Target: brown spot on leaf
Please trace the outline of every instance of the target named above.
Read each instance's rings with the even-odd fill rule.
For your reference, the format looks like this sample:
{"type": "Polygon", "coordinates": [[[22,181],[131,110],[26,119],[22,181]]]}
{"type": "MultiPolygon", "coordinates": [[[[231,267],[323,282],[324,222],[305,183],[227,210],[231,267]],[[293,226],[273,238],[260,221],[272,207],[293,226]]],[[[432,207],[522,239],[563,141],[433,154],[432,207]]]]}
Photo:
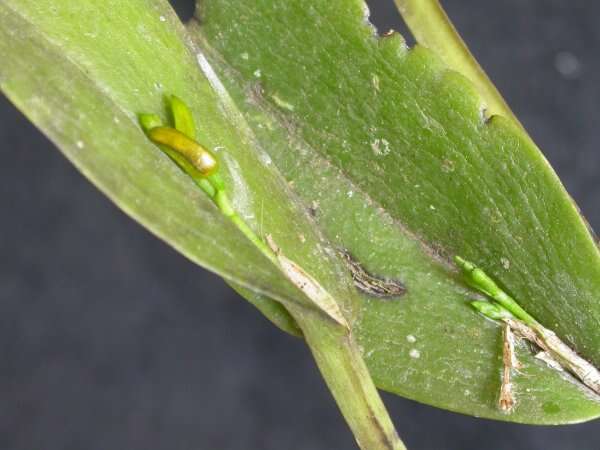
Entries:
{"type": "Polygon", "coordinates": [[[406,292],[406,287],[399,281],[376,276],[366,271],[359,262],[352,257],[348,251],[340,251],[350,271],[356,288],[369,295],[380,298],[387,298],[403,296],[406,292]]]}

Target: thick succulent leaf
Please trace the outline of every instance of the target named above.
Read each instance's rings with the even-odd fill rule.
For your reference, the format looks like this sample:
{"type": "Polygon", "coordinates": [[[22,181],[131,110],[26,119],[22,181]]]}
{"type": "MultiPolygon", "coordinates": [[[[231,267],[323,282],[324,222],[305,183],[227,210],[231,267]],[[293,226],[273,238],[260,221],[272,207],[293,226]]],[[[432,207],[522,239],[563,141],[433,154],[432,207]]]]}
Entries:
{"type": "Polygon", "coordinates": [[[0,77],[1,88],[15,104],[54,141],[74,164],[125,211],[189,258],[254,294],[247,297],[282,327],[296,333],[293,322],[281,304],[259,294],[285,302],[309,304],[296,288],[222,215],[199,189],[163,154],[147,139],[138,125],[137,116],[140,112],[164,112],[164,95],[174,93],[189,102],[200,121],[198,127],[203,143],[221,154],[234,205],[261,234],[271,234],[279,245],[334,294],[350,303],[352,299],[349,277],[324,251],[317,232],[304,211],[298,209],[286,183],[269,164],[268,157],[242,135],[226,115],[215,92],[198,68],[197,56],[188,45],[185,30],[167,3],[160,1],[57,2],[16,0],[0,2],[0,52],[3,56],[0,77]]]}
{"type": "Polygon", "coordinates": [[[348,312],[360,316],[356,328],[373,375],[380,387],[418,400],[465,413],[536,423],[558,423],[589,419],[599,414],[600,406],[575,386],[521,352],[526,365],[517,383],[519,406],[512,416],[500,416],[495,407],[500,362],[498,327],[474,314],[466,305],[470,296],[446,260],[455,251],[475,261],[495,275],[536,316],[575,344],[579,351],[598,362],[597,308],[593,298],[599,270],[597,251],[554,175],[524,136],[500,120],[483,123],[476,94],[460,76],[446,72],[429,51],[406,51],[398,37],[378,41],[363,21],[362,3],[355,0],[229,2],[212,0],[204,5],[206,24],[197,36],[234,97],[233,104],[198,50],[191,45],[170,9],[158,1],[65,2],[6,0],[0,4],[0,87],[65,153],[94,182],[122,208],[191,259],[239,284],[267,315],[292,332],[294,324],[272,298],[292,303],[306,300],[233,228],[179,170],[143,137],[134,115],[163,109],[162,93],[174,93],[188,101],[201,121],[199,133],[205,146],[220,149],[236,205],[259,234],[271,234],[287,254],[320,280],[348,312]],[[408,294],[386,301],[356,294],[347,268],[328,244],[351,252],[372,273],[404,281],[408,294]],[[196,64],[199,56],[210,83],[196,64]],[[315,212],[316,224],[307,215],[315,212]]]}
{"type": "Polygon", "coordinates": [[[577,210],[542,155],[523,132],[501,116],[485,119],[481,100],[466,78],[449,70],[426,48],[407,49],[399,35],[379,39],[366,21],[363,1],[341,0],[231,2],[224,0],[203,0],[199,9],[199,21],[190,28],[224,80],[232,96],[277,166],[283,172],[334,246],[348,251],[372,273],[403,281],[409,292],[390,301],[363,295],[357,329],[372,376],[381,388],[424,402],[468,414],[531,423],[566,423],[599,416],[600,405],[595,397],[534,359],[527,347],[518,352],[525,365],[515,381],[519,404],[512,415],[501,414],[496,406],[501,370],[500,328],[474,313],[467,303],[474,295],[466,290],[449,261],[457,253],[483,266],[539,320],[557,332],[591,361],[600,364],[600,306],[596,298],[600,288],[600,261],[597,248],[577,210]]]}

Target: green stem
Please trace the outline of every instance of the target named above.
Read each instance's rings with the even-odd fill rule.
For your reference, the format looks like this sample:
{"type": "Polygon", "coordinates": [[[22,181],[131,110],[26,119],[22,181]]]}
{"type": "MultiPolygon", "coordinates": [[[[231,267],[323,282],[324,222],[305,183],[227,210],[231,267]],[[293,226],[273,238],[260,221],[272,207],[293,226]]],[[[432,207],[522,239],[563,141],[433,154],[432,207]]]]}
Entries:
{"type": "MultiPolygon", "coordinates": [[[[315,311],[305,308],[301,308],[290,304],[286,307],[299,326],[320,370],[342,413],[353,433],[360,448],[364,450],[407,450],[397,433],[370,375],[350,330],[332,321],[315,311]]],[[[213,199],[217,206],[225,216],[229,218],[250,241],[278,267],[280,266],[277,256],[234,210],[224,190],[217,191],[213,199]]]]}
{"type": "Polygon", "coordinates": [[[538,322],[529,314],[511,297],[503,291],[500,290],[491,296],[496,302],[509,311],[513,315],[521,320],[526,324],[530,326],[537,326],[538,322]]]}
{"type": "MultiPolygon", "coordinates": [[[[360,448],[364,450],[406,450],[396,431],[369,373],[351,331],[330,320],[316,311],[290,304],[286,307],[299,326],[320,370],[342,413],[353,433],[360,448]]],[[[270,249],[234,210],[224,190],[218,190],[213,200],[222,213],[229,218],[250,241],[279,268],[280,264],[274,251],[270,249]]]]}
{"type": "MultiPolygon", "coordinates": [[[[369,373],[351,331],[330,320],[314,310],[298,307],[290,304],[286,307],[299,326],[320,370],[342,413],[353,433],[360,448],[364,450],[407,450],[396,431],[369,373]]],[[[220,189],[212,199],[224,215],[228,217],[249,240],[278,267],[280,266],[277,256],[234,210],[224,189],[220,189]]]]}
{"type": "Polygon", "coordinates": [[[511,119],[519,128],[523,129],[521,124],[496,88],[471,53],[441,6],[438,0],[395,0],[398,9],[417,42],[435,52],[444,62],[450,68],[462,74],[474,84],[486,104],[488,116],[501,115],[511,119]]]}
{"type": "Polygon", "coordinates": [[[361,450],[407,450],[398,435],[368,371],[353,335],[350,331],[329,320],[315,311],[292,306],[287,308],[301,328],[317,364],[344,417],[352,431],[361,450]]]}
{"type": "Polygon", "coordinates": [[[242,233],[247,238],[267,257],[279,268],[279,262],[276,255],[268,246],[247,224],[237,213],[234,209],[224,189],[219,189],[216,193],[213,199],[215,204],[225,216],[229,218],[237,227],[242,233]]]}

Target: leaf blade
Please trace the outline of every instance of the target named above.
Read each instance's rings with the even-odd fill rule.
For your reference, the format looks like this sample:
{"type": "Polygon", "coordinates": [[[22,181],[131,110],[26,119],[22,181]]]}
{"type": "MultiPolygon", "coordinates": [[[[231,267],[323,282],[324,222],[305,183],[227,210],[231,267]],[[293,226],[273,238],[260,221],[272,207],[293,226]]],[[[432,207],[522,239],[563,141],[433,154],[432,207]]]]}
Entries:
{"type": "MultiPolygon", "coordinates": [[[[180,58],[180,63],[168,65],[175,71],[164,73],[154,43],[143,41],[152,35],[148,27],[144,39],[136,38],[137,30],[129,30],[119,46],[109,39],[114,21],[133,15],[140,21],[139,5],[118,3],[99,13],[93,5],[70,5],[59,8],[39,2],[18,2],[17,6],[6,2],[0,6],[3,38],[1,45],[6,62],[0,72],[1,87],[11,100],[59,146],[77,167],[126,212],[187,257],[241,286],[285,302],[302,302],[302,297],[294,286],[282,279],[278,271],[214,206],[173,163],[148,141],[137,123],[137,113],[146,110],[162,110],[162,90],[186,93],[203,107],[198,116],[203,118],[202,128],[205,135],[244,155],[237,159],[237,171],[231,170],[226,175],[237,179],[239,191],[233,194],[236,203],[248,202],[241,166],[247,171],[261,166],[253,154],[244,154],[245,149],[222,117],[209,85],[197,72],[195,60],[183,42],[183,29],[166,33],[162,29],[155,33],[168,53],[162,57],[180,58]],[[97,25],[92,36],[85,37],[82,28],[70,28],[76,12],[95,18],[97,25]],[[138,51],[130,66],[116,69],[118,61],[138,51]],[[151,87],[149,94],[140,96],[141,86],[151,87]],[[96,38],[104,42],[104,47],[95,45],[96,38]],[[182,76],[186,68],[192,75],[182,76]]],[[[269,191],[265,201],[270,212],[271,223],[264,219],[264,229],[268,231],[273,222],[289,220],[291,230],[303,226],[294,213],[295,207],[285,200],[285,188],[280,180],[261,169],[254,192],[269,191]]],[[[173,11],[166,7],[159,14],[152,10],[149,14],[156,27],[164,26],[159,17],[172,16],[171,20],[176,21],[173,11]]],[[[289,236],[281,236],[279,242],[290,242],[289,236]]],[[[315,238],[309,231],[303,231],[308,238],[315,238]]],[[[246,176],[245,182],[253,181],[246,176]]],[[[276,229],[273,234],[282,234],[276,229]]]]}
{"type": "Polygon", "coordinates": [[[380,387],[423,402],[466,413],[526,423],[565,423],[598,417],[598,403],[525,355],[528,374],[535,381],[520,379],[520,386],[536,394],[523,394],[517,411],[508,417],[496,410],[495,375],[500,364],[499,329],[473,313],[467,306],[471,295],[446,262],[456,253],[484,263],[532,314],[551,325],[589,358],[598,360],[598,308],[594,293],[600,282],[599,252],[573,204],[543,157],[522,132],[500,116],[484,122],[477,93],[463,77],[448,71],[434,55],[420,47],[408,52],[398,36],[378,40],[362,20],[362,2],[256,2],[252,7],[213,0],[203,3],[201,26],[191,25],[230,92],[270,155],[307,204],[320,203],[317,221],[336,247],[348,250],[376,274],[405,281],[409,292],[398,301],[387,303],[364,297],[360,307],[358,331],[373,378],[380,387]],[[543,404],[559,402],[560,414],[549,414],[543,404]],[[408,345],[407,336],[417,337],[418,345],[408,345]],[[268,144],[276,139],[277,127],[283,129],[276,144],[268,144]],[[573,333],[572,322],[583,328],[573,333]]]}

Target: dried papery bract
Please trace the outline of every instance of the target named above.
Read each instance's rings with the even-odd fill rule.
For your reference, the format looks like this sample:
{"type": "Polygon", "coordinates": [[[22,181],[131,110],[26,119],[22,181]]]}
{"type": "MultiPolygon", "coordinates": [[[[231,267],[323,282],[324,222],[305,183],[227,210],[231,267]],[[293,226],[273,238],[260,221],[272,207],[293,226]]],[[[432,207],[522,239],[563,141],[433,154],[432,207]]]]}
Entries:
{"type": "Polygon", "coordinates": [[[552,331],[546,328],[529,314],[510,296],[499,287],[484,271],[473,264],[457,256],[454,260],[462,270],[469,285],[491,298],[493,302],[486,302],[478,301],[472,302],[472,306],[479,312],[494,320],[500,320],[506,323],[518,337],[523,338],[535,344],[547,354],[547,358],[559,364],[561,368],[569,372],[585,385],[596,393],[600,395],[600,371],[593,365],[580,356],[566,344],[552,331]]]}
{"type": "MultiPolygon", "coordinates": [[[[545,352],[551,360],[559,364],[562,369],[568,371],[594,392],[600,395],[600,371],[593,365],[580,356],[566,344],[552,331],[538,324],[533,328],[517,320],[507,320],[507,322],[515,331],[526,339],[534,343],[545,352]]],[[[548,367],[554,367],[551,363],[548,367]]]]}
{"type": "Polygon", "coordinates": [[[283,255],[271,236],[267,235],[266,239],[269,246],[276,256],[282,270],[288,279],[299,289],[321,310],[327,314],[332,319],[344,327],[349,330],[350,328],[337,303],[329,293],[312,277],[293,261],[283,255]]]}
{"type": "Polygon", "coordinates": [[[509,325],[505,323],[503,327],[503,367],[502,380],[499,399],[499,408],[506,413],[510,413],[515,406],[516,400],[511,379],[513,369],[517,369],[519,364],[516,358],[514,340],[515,338],[509,325]]]}

